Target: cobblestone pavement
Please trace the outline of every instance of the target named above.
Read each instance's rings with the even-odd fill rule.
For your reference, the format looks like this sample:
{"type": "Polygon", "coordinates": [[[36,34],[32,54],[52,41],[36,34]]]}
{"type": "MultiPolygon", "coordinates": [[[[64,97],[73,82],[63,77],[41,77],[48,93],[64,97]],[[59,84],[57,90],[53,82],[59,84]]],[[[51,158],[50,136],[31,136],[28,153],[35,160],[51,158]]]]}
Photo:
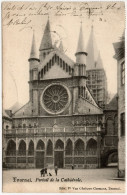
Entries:
{"type": "Polygon", "coordinates": [[[124,181],[116,180],[115,180],[117,177],[117,168],[107,168],[103,169],[73,169],[75,170],[67,169],[60,169],[59,168],[58,173],[57,177],[54,170],[48,170],[52,175],[53,176],[46,175],[43,177],[40,176],[40,169],[28,169],[8,170],[4,170],[3,173],[3,183],[13,185],[16,183],[17,183],[21,185],[25,182],[23,182],[16,179],[28,179],[27,185],[32,184],[37,183],[35,184],[42,183],[47,183],[46,185],[52,184],[50,183],[46,182],[51,180],[51,179],[56,183],[57,183],[59,179],[59,184],[69,182],[74,184],[75,182],[73,181],[78,180],[76,183],[86,185],[84,186],[89,186],[90,183],[90,185],[95,184],[103,186],[103,184],[110,185],[111,184],[118,187],[119,186],[124,186],[124,181]],[[32,183],[28,181],[30,180],[33,182],[32,183]]]}

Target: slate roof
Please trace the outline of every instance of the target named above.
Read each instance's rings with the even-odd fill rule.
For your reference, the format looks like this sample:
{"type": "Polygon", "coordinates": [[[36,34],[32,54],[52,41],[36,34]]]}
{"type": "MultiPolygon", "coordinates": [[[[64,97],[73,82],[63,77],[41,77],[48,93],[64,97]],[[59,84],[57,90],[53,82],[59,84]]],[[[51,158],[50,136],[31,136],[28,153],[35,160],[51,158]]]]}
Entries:
{"type": "Polygon", "coordinates": [[[111,100],[109,103],[110,104],[105,105],[105,110],[118,110],[118,95],[116,94],[111,100]]]}

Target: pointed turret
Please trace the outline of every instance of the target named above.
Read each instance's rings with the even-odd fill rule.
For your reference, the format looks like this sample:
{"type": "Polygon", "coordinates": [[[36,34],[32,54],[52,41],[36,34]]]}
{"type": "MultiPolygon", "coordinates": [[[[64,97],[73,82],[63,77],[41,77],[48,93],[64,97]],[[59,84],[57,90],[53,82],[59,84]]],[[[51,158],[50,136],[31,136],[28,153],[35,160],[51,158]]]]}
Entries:
{"type": "Polygon", "coordinates": [[[39,48],[40,54],[39,56],[41,63],[49,53],[53,50],[53,46],[52,41],[50,28],[49,17],[44,31],[44,32],[40,46],[40,50],[39,48]]]}
{"type": "Polygon", "coordinates": [[[62,40],[60,41],[59,50],[62,52],[64,52],[62,40]]]}
{"type": "Polygon", "coordinates": [[[83,37],[82,22],[81,24],[79,36],[77,48],[77,50],[75,54],[76,58],[76,63],[74,67],[74,75],[77,76],[86,76],[86,59],[87,53],[85,51],[84,41],[83,37]]]}
{"type": "Polygon", "coordinates": [[[95,68],[98,69],[103,69],[103,65],[100,53],[100,52],[99,50],[97,61],[95,65],[95,68]]]}
{"type": "Polygon", "coordinates": [[[94,35],[94,29],[92,24],[91,29],[91,31],[87,47],[87,50],[88,56],[86,60],[87,68],[87,70],[92,69],[96,68],[95,67],[95,64],[97,60],[98,56],[98,51],[95,38],[94,35]]]}
{"type": "Polygon", "coordinates": [[[82,28],[82,24],[81,24],[79,38],[77,48],[76,54],[80,53],[81,52],[85,52],[84,41],[82,28]]]}
{"type": "Polygon", "coordinates": [[[87,53],[85,52],[85,48],[83,35],[82,26],[82,22],[81,24],[79,36],[78,45],[77,46],[77,50],[75,54],[76,58],[76,62],[80,64],[85,64],[85,56],[87,56],[87,53]]]}
{"type": "Polygon", "coordinates": [[[34,60],[40,61],[39,60],[37,56],[37,54],[36,45],[34,32],[33,31],[33,36],[31,49],[29,61],[34,60]]]}
{"type": "Polygon", "coordinates": [[[51,35],[50,26],[49,19],[48,19],[44,32],[40,46],[39,52],[40,51],[45,50],[53,48],[51,35]]]}

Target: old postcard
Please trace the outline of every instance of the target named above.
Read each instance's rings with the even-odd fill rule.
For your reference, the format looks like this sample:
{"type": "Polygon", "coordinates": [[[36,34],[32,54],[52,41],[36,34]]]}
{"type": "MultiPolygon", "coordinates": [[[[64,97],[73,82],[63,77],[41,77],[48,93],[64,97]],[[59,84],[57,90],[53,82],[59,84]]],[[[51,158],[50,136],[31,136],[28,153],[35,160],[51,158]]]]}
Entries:
{"type": "Polygon", "coordinates": [[[3,81],[3,113],[2,146],[3,192],[34,193],[59,193],[125,193],[125,5],[124,1],[90,2],[91,1],[75,2],[2,2],[2,45],[3,81]]]}

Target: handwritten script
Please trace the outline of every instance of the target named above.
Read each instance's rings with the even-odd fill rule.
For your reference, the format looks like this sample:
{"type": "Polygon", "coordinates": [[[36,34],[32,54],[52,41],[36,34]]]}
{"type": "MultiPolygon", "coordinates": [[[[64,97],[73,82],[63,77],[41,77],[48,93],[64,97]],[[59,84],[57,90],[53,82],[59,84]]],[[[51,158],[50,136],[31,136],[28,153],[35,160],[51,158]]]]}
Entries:
{"type": "Polygon", "coordinates": [[[121,9],[121,4],[118,2],[113,2],[105,3],[101,4],[101,2],[74,2],[73,3],[69,2],[35,2],[37,3],[31,2],[4,2],[2,5],[2,9],[3,11],[2,16],[3,26],[7,26],[7,27],[16,25],[25,26],[32,23],[32,21],[33,17],[38,16],[43,16],[47,15],[56,16],[64,16],[85,17],[91,18],[92,17],[99,16],[100,18],[99,20],[101,21],[101,16],[103,16],[105,12],[117,11],[121,9]]]}

